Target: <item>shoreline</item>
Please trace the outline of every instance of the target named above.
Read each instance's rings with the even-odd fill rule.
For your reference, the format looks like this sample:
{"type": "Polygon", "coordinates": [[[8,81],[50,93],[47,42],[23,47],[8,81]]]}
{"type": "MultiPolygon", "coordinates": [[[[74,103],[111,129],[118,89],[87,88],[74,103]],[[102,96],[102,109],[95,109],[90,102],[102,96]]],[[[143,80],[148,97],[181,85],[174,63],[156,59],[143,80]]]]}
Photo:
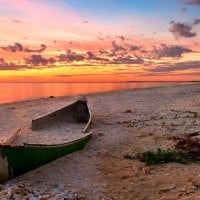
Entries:
{"type": "MultiPolygon", "coordinates": [[[[175,163],[171,163],[147,167],[144,163],[137,160],[128,160],[123,158],[123,155],[128,152],[139,152],[161,148],[173,148],[175,142],[172,138],[176,136],[183,137],[185,133],[192,133],[200,130],[200,84],[190,84],[188,85],[168,86],[149,88],[140,88],[97,93],[88,94],[87,97],[92,112],[93,120],[92,124],[93,137],[82,151],[67,155],[41,167],[20,176],[4,184],[0,190],[0,197],[4,197],[8,194],[8,190],[13,190],[14,194],[20,187],[27,191],[27,195],[33,196],[36,193],[42,196],[49,195],[47,199],[53,198],[57,195],[69,195],[68,192],[73,196],[82,195],[88,200],[97,200],[112,199],[121,200],[134,199],[138,200],[145,199],[166,200],[175,199],[182,200],[186,198],[197,199],[200,195],[200,169],[199,164],[184,165],[175,163]],[[194,118],[192,112],[197,113],[194,118]]],[[[31,119],[65,105],[70,101],[74,100],[75,96],[64,96],[66,97],[45,98],[14,103],[1,104],[0,107],[0,124],[1,130],[8,130],[23,123],[30,123],[31,119]]],[[[56,199],[62,198],[57,196],[56,199]]]]}
{"type": "Polygon", "coordinates": [[[195,80],[197,81],[127,81],[115,82],[117,81],[113,82],[0,82],[1,85],[1,83],[16,84],[30,84],[28,83],[33,84],[39,84],[43,83],[46,84],[44,83],[49,84],[68,84],[66,83],[73,84],[79,84],[84,83],[82,84],[89,83],[93,84],[96,83],[104,83],[102,84],[107,83],[128,83],[133,82],[134,84],[134,82],[138,83],[145,82],[173,82],[171,83],[175,82],[179,83],[184,82],[196,82],[200,83],[200,80],[195,80]]]}
{"type": "MultiPolygon", "coordinates": [[[[198,81],[178,82],[174,81],[174,82],[161,81],[157,81],[157,82],[166,83],[164,82],[171,83],[180,83],[178,84],[169,85],[157,86],[153,86],[141,88],[135,88],[119,89],[107,91],[102,91],[92,92],[81,94],[70,95],[58,96],[38,97],[40,98],[38,98],[28,99],[16,101],[6,102],[0,103],[0,106],[4,104],[11,104],[27,102],[34,101],[43,100],[51,98],[65,98],[69,97],[69,98],[85,96],[94,95],[103,94],[121,91],[138,90],[142,90],[155,88],[172,87],[181,86],[192,85],[196,85],[200,84],[200,81],[198,81]]],[[[129,83],[129,82],[123,82],[125,83],[129,83]]],[[[149,81],[152,83],[155,83],[153,82],[149,81]]],[[[140,82],[139,80],[137,83],[140,82]]],[[[64,82],[63,84],[65,84],[64,82]]]]}

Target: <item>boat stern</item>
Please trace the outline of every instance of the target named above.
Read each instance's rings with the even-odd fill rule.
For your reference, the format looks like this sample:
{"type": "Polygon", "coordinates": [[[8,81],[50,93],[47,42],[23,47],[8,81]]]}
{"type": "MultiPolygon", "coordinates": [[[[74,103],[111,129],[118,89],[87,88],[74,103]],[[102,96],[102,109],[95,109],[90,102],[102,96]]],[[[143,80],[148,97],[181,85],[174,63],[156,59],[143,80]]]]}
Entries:
{"type": "Polygon", "coordinates": [[[8,156],[4,155],[3,147],[0,146],[0,183],[5,181],[9,180],[9,175],[8,164],[7,157],[8,156]]]}

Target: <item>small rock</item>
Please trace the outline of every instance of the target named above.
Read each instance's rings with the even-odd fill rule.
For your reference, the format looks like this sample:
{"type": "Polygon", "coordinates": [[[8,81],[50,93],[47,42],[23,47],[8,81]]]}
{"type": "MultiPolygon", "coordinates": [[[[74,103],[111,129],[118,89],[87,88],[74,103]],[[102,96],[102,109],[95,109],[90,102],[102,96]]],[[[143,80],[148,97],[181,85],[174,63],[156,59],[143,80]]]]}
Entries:
{"type": "Polygon", "coordinates": [[[50,197],[50,195],[42,195],[41,198],[43,200],[48,200],[50,197]]]}
{"type": "Polygon", "coordinates": [[[65,196],[65,199],[68,200],[77,200],[78,196],[77,192],[72,191],[68,191],[65,196]]]}
{"type": "Polygon", "coordinates": [[[185,188],[182,188],[178,191],[183,192],[187,191],[186,190],[185,188]]]}
{"type": "Polygon", "coordinates": [[[17,194],[15,194],[14,196],[13,194],[13,199],[17,200],[18,198],[20,200],[21,199],[21,195],[17,194]]]}
{"type": "Polygon", "coordinates": [[[0,184],[0,192],[3,188],[3,185],[0,184]]]}
{"type": "Polygon", "coordinates": [[[38,198],[36,197],[32,197],[28,200],[38,200],[38,198]]]}
{"type": "Polygon", "coordinates": [[[12,188],[8,188],[7,193],[11,198],[15,193],[14,188],[10,187],[12,188]]]}
{"type": "Polygon", "coordinates": [[[101,196],[99,199],[100,200],[116,200],[112,197],[106,196],[104,197],[101,196]]]}
{"type": "Polygon", "coordinates": [[[198,190],[198,187],[194,186],[192,186],[192,190],[195,191],[193,190],[198,190]]]}
{"type": "MultiPolygon", "coordinates": [[[[51,197],[52,200],[57,199],[61,199],[70,200],[72,199],[69,199],[64,196],[64,199],[62,194],[56,194],[52,199],[51,197]]],[[[73,199],[71,200],[75,200],[77,199],[73,199]]]]}
{"type": "Polygon", "coordinates": [[[173,189],[175,189],[175,186],[169,186],[171,187],[168,187],[164,188],[158,190],[161,192],[167,192],[173,189]]]}
{"type": "Polygon", "coordinates": [[[53,185],[54,188],[60,191],[64,191],[65,187],[65,185],[63,184],[57,184],[53,185]]]}

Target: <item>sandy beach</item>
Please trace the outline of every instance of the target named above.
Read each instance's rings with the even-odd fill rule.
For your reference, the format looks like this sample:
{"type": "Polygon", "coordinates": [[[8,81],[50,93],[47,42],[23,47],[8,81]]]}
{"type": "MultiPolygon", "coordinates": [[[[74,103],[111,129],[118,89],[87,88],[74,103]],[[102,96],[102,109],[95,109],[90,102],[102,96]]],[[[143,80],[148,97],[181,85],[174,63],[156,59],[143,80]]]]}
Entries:
{"type": "MultiPolygon", "coordinates": [[[[122,157],[128,152],[140,152],[148,150],[155,150],[158,148],[174,148],[175,142],[172,138],[177,137],[181,138],[186,134],[200,132],[200,84],[172,86],[156,88],[125,90],[92,94],[87,95],[88,101],[93,117],[91,130],[93,133],[93,137],[82,151],[76,152],[58,159],[46,165],[18,177],[4,184],[0,185],[0,199],[18,199],[22,198],[15,191],[21,189],[25,199],[76,199],[99,200],[151,200],[200,199],[200,164],[189,164],[187,165],[175,163],[160,164],[153,166],[147,166],[143,163],[137,160],[129,160],[122,157]]],[[[48,98],[4,104],[0,104],[0,138],[2,141],[15,130],[25,124],[31,123],[31,119],[35,118],[55,110],[77,99],[77,96],[48,98]]]]}

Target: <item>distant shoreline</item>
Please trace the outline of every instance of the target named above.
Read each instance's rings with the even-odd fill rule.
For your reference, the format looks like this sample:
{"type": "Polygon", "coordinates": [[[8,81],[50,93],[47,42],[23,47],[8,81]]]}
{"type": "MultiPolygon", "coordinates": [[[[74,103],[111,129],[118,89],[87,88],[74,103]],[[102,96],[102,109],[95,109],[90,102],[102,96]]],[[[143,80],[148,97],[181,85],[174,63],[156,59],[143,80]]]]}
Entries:
{"type": "Polygon", "coordinates": [[[113,81],[109,82],[111,81],[105,82],[0,82],[0,84],[5,84],[3,83],[8,84],[97,84],[95,83],[101,84],[116,83],[116,84],[119,83],[166,83],[164,82],[169,83],[190,83],[195,82],[200,83],[200,80],[195,80],[197,81],[123,81],[115,82],[116,81],[111,82],[113,81]]]}
{"type": "MultiPolygon", "coordinates": [[[[128,90],[143,89],[156,88],[172,86],[187,85],[195,85],[199,83],[200,83],[200,82],[168,82],[162,81],[160,82],[123,82],[123,84],[129,84],[134,83],[138,84],[139,83],[156,83],[166,83],[166,85],[152,85],[139,87],[137,86],[120,88],[108,89],[105,88],[104,90],[98,91],[98,88],[96,92],[95,90],[83,92],[77,92],[66,94],[60,95],[56,95],[50,92],[49,95],[44,96],[30,97],[31,98],[28,97],[23,99],[9,100],[11,101],[5,100],[4,102],[1,98],[0,101],[0,105],[3,104],[14,103],[19,102],[23,102],[41,99],[46,99],[51,97],[61,98],[75,96],[84,96],[101,93],[108,92],[119,91],[128,90]]],[[[5,83],[3,84],[19,85],[24,84],[28,86],[33,85],[31,84],[39,86],[40,84],[40,83],[5,83]]],[[[87,84],[91,85],[96,84],[100,84],[98,83],[70,83],[70,85],[82,85],[87,84]]],[[[68,83],[51,83],[54,85],[59,85],[63,86],[68,83]]],[[[118,85],[121,83],[103,83],[103,85],[109,84],[118,85]]],[[[52,84],[50,83],[41,83],[42,86],[44,84],[52,84]]],[[[18,91],[18,96],[19,94],[19,89],[18,91]]],[[[35,90],[37,91],[37,87],[35,90]]],[[[27,91],[25,90],[24,90],[25,92],[27,91]]]]}

